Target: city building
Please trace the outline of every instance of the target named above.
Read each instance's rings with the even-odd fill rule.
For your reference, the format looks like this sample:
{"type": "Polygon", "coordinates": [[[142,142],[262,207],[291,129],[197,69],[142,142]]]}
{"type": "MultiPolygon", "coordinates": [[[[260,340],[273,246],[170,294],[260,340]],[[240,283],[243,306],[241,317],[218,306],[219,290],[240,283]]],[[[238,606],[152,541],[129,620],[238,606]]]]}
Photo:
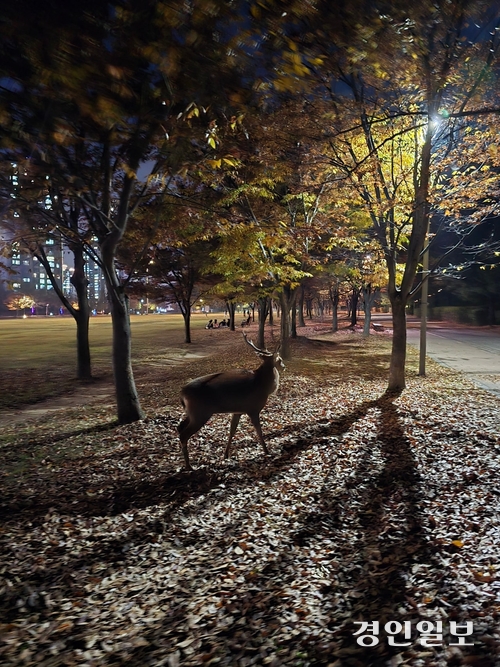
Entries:
{"type": "MultiPolygon", "coordinates": [[[[5,229],[0,232],[0,241],[7,250],[0,266],[0,313],[4,315],[12,314],[19,309],[20,297],[30,297],[23,304],[31,300],[29,310],[32,315],[54,315],[60,313],[62,305],[44,268],[38,259],[24,249],[15,241],[9,241],[10,233],[5,229]]],[[[71,277],[74,270],[72,252],[60,242],[52,238],[47,238],[43,247],[55,278],[66,297],[73,303],[76,299],[76,293],[71,282],[71,277]]],[[[93,259],[88,258],[85,269],[88,281],[88,290],[90,309],[95,313],[108,310],[108,304],[103,273],[99,266],[93,259]]],[[[20,307],[26,312],[26,307],[20,307]]]]}

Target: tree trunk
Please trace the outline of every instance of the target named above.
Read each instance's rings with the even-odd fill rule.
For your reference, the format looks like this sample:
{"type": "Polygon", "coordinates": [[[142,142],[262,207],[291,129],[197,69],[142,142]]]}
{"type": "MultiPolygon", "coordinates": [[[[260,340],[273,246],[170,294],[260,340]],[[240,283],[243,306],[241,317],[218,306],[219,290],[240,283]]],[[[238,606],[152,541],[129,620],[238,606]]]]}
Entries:
{"type": "Polygon", "coordinates": [[[89,311],[87,307],[86,312],[78,312],[76,318],[75,318],[77,330],[77,375],[78,379],[84,382],[88,382],[92,380],[89,332],[89,311]]]}
{"type": "Polygon", "coordinates": [[[309,320],[312,320],[313,318],[312,305],[312,299],[310,298],[308,298],[305,300],[306,304],[306,314],[309,320]]]}
{"type": "Polygon", "coordinates": [[[301,285],[300,290],[299,296],[298,311],[298,325],[301,327],[305,327],[304,313],[305,291],[304,285],[301,285]]]}
{"type": "Polygon", "coordinates": [[[77,330],[77,379],[87,382],[92,379],[89,334],[90,307],[88,299],[88,290],[87,292],[88,281],[84,272],[85,260],[83,249],[80,244],[75,244],[71,249],[74,256],[74,271],[70,281],[75,289],[77,296],[78,310],[69,310],[75,319],[77,330]]]}
{"type": "Polygon", "coordinates": [[[130,423],[144,418],[144,414],[141,408],[134,380],[131,361],[131,333],[128,303],[128,298],[125,294],[122,286],[113,284],[114,266],[107,264],[105,273],[111,305],[112,329],[113,333],[112,352],[115,389],[117,404],[118,420],[120,424],[130,423]]]}
{"type": "Polygon", "coordinates": [[[378,294],[379,290],[372,291],[371,284],[363,289],[364,308],[365,314],[363,336],[370,336],[371,316],[373,305],[378,294]]]}
{"type": "Polygon", "coordinates": [[[283,359],[288,359],[291,357],[290,338],[291,325],[290,318],[290,313],[291,309],[294,305],[295,299],[295,293],[289,285],[285,285],[280,295],[281,316],[280,325],[281,351],[280,353],[283,359]]]}
{"type": "Polygon", "coordinates": [[[235,331],[235,303],[228,300],[227,305],[229,316],[230,323],[229,327],[231,331],[235,331]]]}
{"type": "Polygon", "coordinates": [[[338,312],[339,296],[339,292],[337,287],[334,288],[330,287],[329,292],[332,305],[332,331],[337,333],[338,329],[338,312]]]}
{"type": "Polygon", "coordinates": [[[287,299],[283,291],[280,295],[281,310],[280,329],[280,334],[281,344],[280,353],[283,359],[290,359],[290,322],[289,311],[286,303],[287,299]]]}
{"type": "Polygon", "coordinates": [[[391,357],[389,375],[388,392],[401,392],[405,387],[405,371],[406,349],[407,336],[406,323],[406,303],[400,291],[393,294],[389,294],[391,302],[392,310],[393,332],[391,357]]]}
{"type": "Polygon", "coordinates": [[[272,327],[274,324],[273,304],[273,300],[272,297],[269,297],[269,325],[272,327]]]}
{"type": "Polygon", "coordinates": [[[188,344],[192,344],[190,324],[191,309],[189,304],[184,304],[182,310],[181,308],[184,322],[184,326],[185,338],[184,342],[188,344]]]}
{"type": "Polygon", "coordinates": [[[267,317],[269,305],[269,301],[268,297],[258,298],[258,313],[259,317],[258,322],[258,327],[257,346],[261,349],[265,349],[265,342],[264,338],[265,326],[265,322],[267,317]]]}
{"type": "Polygon", "coordinates": [[[318,313],[321,319],[323,320],[324,314],[324,303],[322,299],[320,298],[317,299],[318,307],[318,313]]]}
{"type": "Polygon", "coordinates": [[[357,323],[357,314],[359,295],[359,290],[353,288],[350,303],[351,317],[351,321],[350,323],[353,328],[357,323]]]}
{"type": "Polygon", "coordinates": [[[85,260],[82,243],[74,243],[69,246],[73,252],[75,269],[70,280],[74,287],[77,294],[78,308],[75,308],[64,293],[60,281],[55,276],[43,246],[38,245],[34,255],[45,269],[54,291],[63,305],[74,318],[77,329],[77,379],[88,382],[92,379],[91,368],[91,361],[89,339],[89,325],[90,309],[87,290],[88,282],[84,272],[85,260]]]}
{"type": "Polygon", "coordinates": [[[291,338],[296,339],[297,337],[297,307],[295,303],[294,303],[291,310],[291,338]]]}
{"type": "MultiPolygon", "coordinates": [[[[427,235],[429,220],[428,189],[429,185],[432,141],[432,126],[429,122],[421,154],[419,181],[415,196],[414,218],[408,248],[405,268],[400,289],[396,288],[395,266],[394,262],[388,262],[389,278],[388,294],[391,302],[392,310],[393,330],[392,349],[387,392],[398,393],[405,389],[406,332],[406,305],[412,288],[427,235]]],[[[429,103],[429,117],[431,118],[434,111],[433,105],[429,103]]]]}

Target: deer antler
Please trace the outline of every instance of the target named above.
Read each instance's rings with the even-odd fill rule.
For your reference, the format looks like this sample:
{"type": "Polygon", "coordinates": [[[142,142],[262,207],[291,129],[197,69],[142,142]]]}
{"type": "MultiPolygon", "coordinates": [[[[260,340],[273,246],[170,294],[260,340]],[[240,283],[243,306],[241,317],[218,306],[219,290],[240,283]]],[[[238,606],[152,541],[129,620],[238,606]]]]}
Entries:
{"type": "Polygon", "coordinates": [[[244,331],[243,334],[245,341],[257,354],[266,356],[273,353],[271,353],[266,350],[259,349],[252,341],[248,339],[246,334],[244,331]]]}

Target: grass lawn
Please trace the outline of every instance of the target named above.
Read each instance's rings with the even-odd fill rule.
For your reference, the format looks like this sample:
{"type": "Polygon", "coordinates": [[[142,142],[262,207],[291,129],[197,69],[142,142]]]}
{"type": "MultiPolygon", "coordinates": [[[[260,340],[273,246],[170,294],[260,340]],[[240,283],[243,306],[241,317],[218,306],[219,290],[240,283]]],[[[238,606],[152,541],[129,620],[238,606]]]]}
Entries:
{"type": "MultiPolygon", "coordinates": [[[[230,423],[227,415],[217,415],[188,443],[194,472],[184,471],[176,427],[182,416],[178,389],[190,378],[231,367],[254,368],[259,363],[238,332],[204,329],[204,317],[195,321],[193,345],[187,346],[171,316],[133,319],[135,373],[146,420],[117,427],[107,348],[110,321],[93,320],[93,342],[101,382],[74,389],[66,406],[59,395],[37,414],[32,407],[18,414],[0,410],[0,480],[0,665],[7,667],[49,666],[115,667],[282,666],[303,667],[461,667],[497,667],[500,663],[500,524],[498,399],[476,388],[461,375],[429,361],[428,378],[417,377],[418,353],[409,348],[408,387],[399,397],[385,396],[391,339],[385,332],[366,340],[351,332],[329,333],[315,322],[300,332],[277,393],[262,412],[263,431],[271,454],[265,456],[247,419],[243,418],[235,437],[231,460],[221,460],[230,423]]],[[[10,329],[9,362],[22,386],[48,370],[29,349],[30,363],[12,363],[25,346],[35,346],[42,333],[19,322],[10,329]]],[[[43,349],[60,365],[61,379],[72,368],[69,325],[45,322],[43,349]]]]}
{"type": "MultiPolygon", "coordinates": [[[[0,319],[0,363],[4,369],[47,367],[53,364],[64,366],[70,373],[76,365],[75,356],[76,326],[72,317],[39,317],[0,319]]],[[[182,316],[175,314],[142,316],[132,315],[131,322],[133,337],[134,357],[138,359],[148,346],[160,346],[167,336],[168,345],[175,341],[179,344],[183,342],[182,316]]],[[[90,337],[92,357],[98,365],[108,364],[111,350],[111,318],[107,316],[99,316],[90,318],[90,337]]],[[[194,314],[192,318],[192,327],[194,331],[205,326],[207,320],[204,315],[194,314]]]]}
{"type": "MultiPolygon", "coordinates": [[[[66,394],[74,389],[76,370],[76,325],[71,317],[34,318],[17,318],[0,320],[0,365],[2,372],[0,379],[0,407],[16,407],[59,395],[66,394]]],[[[139,364],[146,359],[158,356],[158,352],[167,348],[179,355],[187,353],[189,348],[183,342],[183,320],[181,315],[170,314],[166,315],[131,316],[134,362],[139,364]]],[[[110,379],[111,369],[111,318],[107,316],[97,316],[90,319],[90,338],[93,372],[97,379],[110,379]]],[[[192,318],[193,332],[204,328],[207,320],[204,315],[195,314],[192,318]]]]}

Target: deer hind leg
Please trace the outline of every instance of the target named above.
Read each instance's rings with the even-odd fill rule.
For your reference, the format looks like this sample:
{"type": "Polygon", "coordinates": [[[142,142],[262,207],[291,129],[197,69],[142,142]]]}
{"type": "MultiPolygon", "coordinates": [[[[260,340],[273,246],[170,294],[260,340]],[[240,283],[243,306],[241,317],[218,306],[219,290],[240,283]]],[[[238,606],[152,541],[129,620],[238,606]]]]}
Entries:
{"type": "Polygon", "coordinates": [[[189,438],[201,429],[208,421],[211,415],[204,415],[194,419],[190,418],[189,416],[182,421],[178,426],[179,435],[181,444],[182,452],[187,470],[192,470],[189,459],[187,444],[189,438]]]}
{"type": "Polygon", "coordinates": [[[229,458],[230,446],[234,435],[240,420],[241,414],[237,413],[232,415],[229,437],[227,445],[224,454],[224,459],[229,458]]]}
{"type": "Polygon", "coordinates": [[[265,454],[269,454],[269,452],[264,439],[260,422],[260,413],[253,413],[248,415],[257,433],[260,442],[264,450],[265,454]]]}

